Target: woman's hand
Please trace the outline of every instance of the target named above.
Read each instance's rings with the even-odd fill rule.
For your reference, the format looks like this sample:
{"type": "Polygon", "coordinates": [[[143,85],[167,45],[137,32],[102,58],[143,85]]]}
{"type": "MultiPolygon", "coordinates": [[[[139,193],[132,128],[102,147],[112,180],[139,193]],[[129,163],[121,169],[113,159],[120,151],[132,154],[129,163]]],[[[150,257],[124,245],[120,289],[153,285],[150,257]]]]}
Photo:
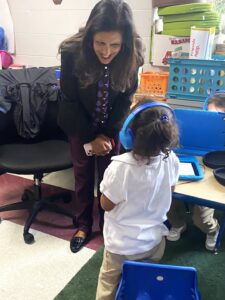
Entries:
{"type": "Polygon", "coordinates": [[[103,135],[100,135],[96,137],[96,139],[91,142],[92,147],[93,151],[93,154],[100,156],[103,156],[107,154],[112,150],[112,146],[109,138],[103,135]]]}

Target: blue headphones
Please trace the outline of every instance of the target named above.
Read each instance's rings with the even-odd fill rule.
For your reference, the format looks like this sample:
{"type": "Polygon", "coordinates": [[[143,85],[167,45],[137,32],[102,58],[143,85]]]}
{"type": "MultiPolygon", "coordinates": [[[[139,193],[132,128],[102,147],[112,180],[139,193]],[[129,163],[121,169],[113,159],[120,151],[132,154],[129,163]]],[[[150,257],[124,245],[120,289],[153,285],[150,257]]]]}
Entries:
{"type": "Polygon", "coordinates": [[[172,108],[168,105],[160,102],[152,102],[148,103],[145,103],[139,106],[132,111],[128,116],[124,122],[121,130],[119,134],[119,138],[121,143],[126,150],[129,150],[133,148],[134,135],[131,128],[128,127],[128,126],[138,113],[148,108],[155,107],[159,107],[157,106],[168,108],[173,114],[173,112],[172,108]]]}
{"type": "Polygon", "coordinates": [[[209,95],[205,100],[203,104],[203,105],[202,109],[204,110],[208,110],[207,105],[208,107],[208,100],[212,97],[218,94],[225,94],[225,90],[221,90],[217,89],[216,91],[209,94],[209,95]]]}

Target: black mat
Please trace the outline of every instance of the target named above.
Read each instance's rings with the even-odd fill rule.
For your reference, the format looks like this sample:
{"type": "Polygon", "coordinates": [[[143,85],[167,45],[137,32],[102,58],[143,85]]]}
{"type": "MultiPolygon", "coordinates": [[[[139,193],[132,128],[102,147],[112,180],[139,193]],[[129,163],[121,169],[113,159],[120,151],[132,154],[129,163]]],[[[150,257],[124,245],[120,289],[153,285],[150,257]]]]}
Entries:
{"type": "Polygon", "coordinates": [[[209,152],[203,156],[203,163],[210,168],[214,168],[213,169],[225,167],[225,151],[211,151],[213,152],[209,152]]]}
{"type": "Polygon", "coordinates": [[[217,168],[219,169],[215,169],[213,172],[216,179],[219,183],[225,186],[225,168],[217,168]]]}

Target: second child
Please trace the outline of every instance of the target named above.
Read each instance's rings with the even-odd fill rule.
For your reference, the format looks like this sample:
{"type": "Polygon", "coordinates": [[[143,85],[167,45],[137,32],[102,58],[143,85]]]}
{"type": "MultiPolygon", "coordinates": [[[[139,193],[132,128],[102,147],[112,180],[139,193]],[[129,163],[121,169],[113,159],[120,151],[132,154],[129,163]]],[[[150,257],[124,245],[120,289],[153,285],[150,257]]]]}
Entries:
{"type": "MultiPolygon", "coordinates": [[[[195,205],[191,207],[192,211],[192,218],[194,223],[202,232],[206,233],[206,237],[205,246],[207,250],[212,251],[214,250],[216,244],[216,240],[219,232],[219,225],[217,220],[214,216],[214,209],[203,206],[195,205]]],[[[171,241],[177,241],[180,239],[181,235],[187,228],[185,221],[185,209],[184,205],[181,201],[175,200],[172,203],[171,208],[168,214],[169,221],[172,226],[168,235],[167,239],[171,241]]],[[[208,98],[207,98],[202,108],[209,111],[220,112],[225,112],[225,91],[217,91],[208,98]]]]}

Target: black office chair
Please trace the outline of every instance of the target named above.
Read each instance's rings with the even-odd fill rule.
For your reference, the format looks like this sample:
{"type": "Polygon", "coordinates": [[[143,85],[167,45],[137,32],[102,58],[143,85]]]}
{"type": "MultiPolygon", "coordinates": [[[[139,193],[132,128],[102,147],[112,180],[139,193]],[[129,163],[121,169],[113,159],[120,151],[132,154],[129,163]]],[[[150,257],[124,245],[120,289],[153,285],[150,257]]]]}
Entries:
{"type": "Polygon", "coordinates": [[[46,209],[50,211],[65,215],[71,218],[75,227],[76,221],[75,215],[56,204],[53,200],[62,199],[66,201],[70,201],[71,193],[64,193],[58,194],[48,197],[42,197],[42,192],[41,183],[44,174],[57,171],[63,170],[71,167],[72,165],[69,151],[69,147],[64,135],[57,125],[57,119],[58,101],[49,101],[47,105],[47,109],[44,122],[40,127],[40,131],[35,137],[28,139],[20,136],[16,128],[15,123],[14,104],[8,113],[4,113],[0,112],[0,175],[7,173],[22,174],[32,174],[34,179],[33,183],[34,187],[32,191],[28,189],[25,190],[20,201],[0,207],[0,212],[28,209],[29,213],[28,217],[25,222],[24,230],[23,234],[24,240],[27,244],[34,242],[34,236],[29,231],[31,225],[34,221],[36,216],[41,210],[46,209]]]}

